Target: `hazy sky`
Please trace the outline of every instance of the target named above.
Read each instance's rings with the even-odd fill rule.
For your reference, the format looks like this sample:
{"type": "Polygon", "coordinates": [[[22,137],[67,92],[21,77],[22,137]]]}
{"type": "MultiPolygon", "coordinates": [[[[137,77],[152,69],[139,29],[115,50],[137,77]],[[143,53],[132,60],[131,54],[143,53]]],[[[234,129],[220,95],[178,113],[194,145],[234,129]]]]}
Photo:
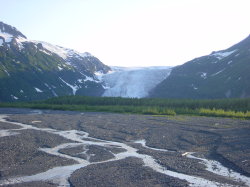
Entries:
{"type": "Polygon", "coordinates": [[[250,5],[250,0],[0,0],[0,20],[17,28],[30,39],[44,41],[65,47],[72,48],[80,52],[88,51],[97,57],[103,62],[108,65],[127,66],[172,66],[180,64],[199,56],[210,54],[212,51],[224,49],[242,40],[250,34],[250,13],[249,9],[250,5]]]}

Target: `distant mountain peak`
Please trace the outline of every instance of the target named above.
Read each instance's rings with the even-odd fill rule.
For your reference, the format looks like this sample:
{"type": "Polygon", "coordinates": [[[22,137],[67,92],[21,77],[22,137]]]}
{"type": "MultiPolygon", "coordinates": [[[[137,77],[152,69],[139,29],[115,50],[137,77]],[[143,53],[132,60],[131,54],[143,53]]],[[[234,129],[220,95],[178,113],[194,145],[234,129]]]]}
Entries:
{"type": "Polygon", "coordinates": [[[83,52],[85,53],[81,53],[80,56],[85,57],[92,57],[93,55],[92,54],[88,52],[83,52]]]}
{"type": "Polygon", "coordinates": [[[13,27],[10,25],[4,23],[0,21],[0,36],[4,34],[4,33],[7,34],[5,33],[10,34],[8,35],[16,38],[21,37],[27,39],[25,35],[24,35],[14,27],[13,27]]]}

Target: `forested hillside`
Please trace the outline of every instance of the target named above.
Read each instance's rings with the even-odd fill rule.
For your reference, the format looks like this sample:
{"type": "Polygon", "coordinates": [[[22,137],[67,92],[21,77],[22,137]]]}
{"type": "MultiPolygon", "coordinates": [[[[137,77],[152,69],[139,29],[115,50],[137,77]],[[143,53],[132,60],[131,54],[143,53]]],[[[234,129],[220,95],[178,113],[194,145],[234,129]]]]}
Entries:
{"type": "Polygon", "coordinates": [[[202,98],[206,99],[225,98],[243,98],[250,97],[250,49],[250,35],[247,38],[235,45],[225,50],[213,52],[209,55],[197,58],[194,59],[182,65],[173,68],[170,75],[153,89],[151,91],[150,97],[175,98],[202,98]]]}

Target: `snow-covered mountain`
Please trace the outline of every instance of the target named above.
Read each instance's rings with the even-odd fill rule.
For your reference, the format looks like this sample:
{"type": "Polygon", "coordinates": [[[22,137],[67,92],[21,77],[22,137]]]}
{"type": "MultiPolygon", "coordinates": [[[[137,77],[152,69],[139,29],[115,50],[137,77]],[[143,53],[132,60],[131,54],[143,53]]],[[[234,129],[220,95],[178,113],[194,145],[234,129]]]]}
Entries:
{"type": "Polygon", "coordinates": [[[87,52],[81,53],[74,50],[51,44],[46,42],[30,40],[23,34],[15,28],[0,21],[0,101],[20,101],[39,100],[57,96],[70,95],[129,97],[137,98],[148,97],[187,98],[219,98],[250,97],[250,36],[237,44],[225,50],[214,52],[209,55],[197,58],[177,67],[139,67],[135,68],[113,67],[111,68],[105,65],[97,58],[87,52]]]}
{"type": "Polygon", "coordinates": [[[104,74],[99,76],[100,80],[104,82],[106,87],[106,89],[103,95],[104,96],[121,97],[125,97],[138,98],[147,97],[150,90],[152,89],[169,75],[171,71],[171,67],[135,67],[131,68],[119,67],[112,67],[112,71],[108,72],[110,73],[104,74]]]}
{"type": "Polygon", "coordinates": [[[82,95],[101,96],[104,91],[103,83],[95,76],[96,72],[104,74],[111,70],[109,67],[105,65],[98,59],[89,53],[80,53],[72,49],[66,48],[40,41],[29,40],[19,31],[15,28],[0,21],[0,97],[0,101],[16,101],[44,99],[55,96],[70,95],[82,95]]]}

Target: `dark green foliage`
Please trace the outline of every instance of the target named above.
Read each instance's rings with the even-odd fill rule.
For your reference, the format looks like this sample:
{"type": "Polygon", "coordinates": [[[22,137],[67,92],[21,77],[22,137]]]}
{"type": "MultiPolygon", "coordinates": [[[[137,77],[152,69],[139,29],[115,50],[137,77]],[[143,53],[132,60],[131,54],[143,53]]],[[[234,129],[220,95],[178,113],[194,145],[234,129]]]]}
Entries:
{"type": "Polygon", "coordinates": [[[218,117],[228,117],[250,119],[250,99],[232,99],[210,100],[205,100],[163,99],[158,99],[146,98],[142,99],[130,98],[104,97],[73,96],[65,96],[63,97],[52,98],[44,101],[40,101],[29,103],[0,103],[0,107],[17,107],[38,108],[42,109],[65,110],[82,111],[105,112],[128,113],[144,114],[157,115],[174,115],[178,114],[187,115],[213,116],[218,117]]]}
{"type": "Polygon", "coordinates": [[[195,109],[200,108],[229,110],[240,111],[246,112],[246,111],[250,110],[250,98],[240,99],[219,99],[211,100],[213,99],[203,100],[181,99],[172,99],[150,98],[144,98],[140,99],[136,98],[132,98],[110,97],[97,97],[75,96],[66,96],[62,97],[56,97],[47,100],[43,102],[47,104],[63,105],[61,104],[70,105],[77,105],[106,106],[144,106],[157,107],[170,108],[195,109]]]}

